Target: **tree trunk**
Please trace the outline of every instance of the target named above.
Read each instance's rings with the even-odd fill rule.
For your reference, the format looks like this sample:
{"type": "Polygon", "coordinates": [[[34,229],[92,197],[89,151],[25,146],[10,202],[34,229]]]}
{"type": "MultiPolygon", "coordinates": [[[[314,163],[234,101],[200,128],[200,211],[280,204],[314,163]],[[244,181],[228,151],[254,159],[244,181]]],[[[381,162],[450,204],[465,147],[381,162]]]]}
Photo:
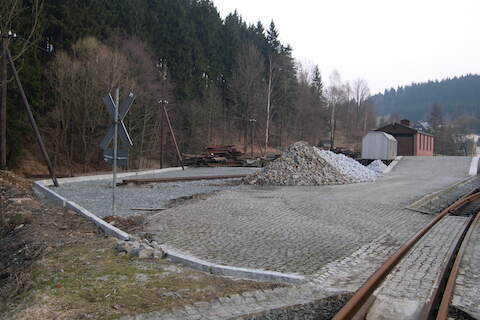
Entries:
{"type": "Polygon", "coordinates": [[[332,104],[331,119],[331,127],[330,142],[331,144],[330,149],[333,150],[334,148],[335,139],[336,121],[336,113],[335,115],[336,104],[334,103],[332,104]]]}
{"type": "Polygon", "coordinates": [[[254,150],[254,134],[255,126],[255,122],[252,121],[251,124],[251,158],[253,158],[254,150]]]}
{"type": "Polygon", "coordinates": [[[366,104],[364,108],[365,109],[364,114],[363,132],[364,136],[366,134],[367,126],[367,117],[368,107],[366,104]]]}
{"type": "Polygon", "coordinates": [[[2,55],[0,66],[0,78],[1,85],[0,96],[0,169],[6,169],[7,164],[6,161],[6,152],[7,154],[6,145],[6,129],[7,123],[6,119],[7,89],[7,69],[6,46],[6,42],[5,38],[1,38],[1,57],[2,55]]]}

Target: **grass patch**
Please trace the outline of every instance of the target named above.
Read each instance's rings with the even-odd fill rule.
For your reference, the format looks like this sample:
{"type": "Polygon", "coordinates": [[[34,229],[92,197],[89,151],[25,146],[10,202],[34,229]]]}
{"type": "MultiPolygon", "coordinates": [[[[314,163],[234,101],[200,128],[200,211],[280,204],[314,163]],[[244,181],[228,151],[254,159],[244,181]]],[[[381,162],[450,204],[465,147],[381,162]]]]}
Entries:
{"type": "Polygon", "coordinates": [[[25,293],[21,299],[31,307],[31,301],[38,297],[50,297],[57,301],[56,306],[50,306],[57,314],[68,314],[70,319],[114,319],[124,315],[132,315],[160,310],[166,308],[172,308],[198,301],[207,301],[226,295],[261,289],[270,289],[281,285],[275,284],[236,280],[210,275],[173,264],[167,260],[149,259],[140,260],[126,255],[120,255],[113,249],[116,243],[115,239],[103,239],[94,241],[90,240],[83,243],[73,243],[61,250],[55,250],[46,254],[33,268],[32,275],[35,290],[32,297],[32,292],[25,293]]]}

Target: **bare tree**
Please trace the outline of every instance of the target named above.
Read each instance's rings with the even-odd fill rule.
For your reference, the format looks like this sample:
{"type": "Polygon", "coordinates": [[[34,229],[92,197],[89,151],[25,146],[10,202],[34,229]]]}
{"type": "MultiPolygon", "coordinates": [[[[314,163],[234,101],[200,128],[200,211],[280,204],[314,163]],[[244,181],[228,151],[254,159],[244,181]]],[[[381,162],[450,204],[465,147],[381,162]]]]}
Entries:
{"type": "Polygon", "coordinates": [[[367,127],[368,109],[366,105],[364,105],[367,100],[370,96],[370,91],[367,82],[363,79],[359,78],[353,82],[353,86],[354,96],[357,107],[357,119],[361,118],[362,105],[363,107],[363,123],[362,130],[363,134],[366,134],[367,127]]]}
{"type": "MultiPolygon", "coordinates": [[[[237,112],[235,116],[241,120],[241,127],[243,132],[244,150],[246,153],[250,121],[248,120],[257,118],[263,96],[262,72],[264,67],[261,55],[253,44],[248,44],[240,53],[237,59],[237,65],[236,70],[233,76],[231,90],[237,112]]],[[[269,116],[270,108],[268,102],[267,111],[267,119],[269,116]]]]}
{"type": "Polygon", "coordinates": [[[274,63],[272,56],[273,55],[269,55],[268,58],[268,75],[267,96],[267,101],[266,118],[265,139],[265,154],[266,154],[268,150],[269,136],[270,123],[271,109],[272,94],[274,75],[275,68],[274,63]]]}
{"type": "Polygon", "coordinates": [[[338,71],[334,70],[330,76],[330,82],[328,87],[326,96],[327,98],[328,107],[330,111],[330,118],[329,122],[330,136],[331,149],[335,148],[335,142],[337,122],[338,119],[337,110],[341,103],[345,101],[344,87],[342,84],[341,77],[338,71]]]}
{"type": "Polygon", "coordinates": [[[40,16],[43,6],[43,0],[33,0],[28,2],[21,0],[2,0],[0,3],[0,33],[5,40],[8,46],[8,40],[11,36],[15,35],[20,38],[20,48],[13,56],[14,60],[23,55],[31,46],[35,44],[34,39],[39,22],[40,16]],[[27,14],[31,17],[31,24],[27,30],[15,30],[15,22],[19,19],[21,15],[25,15],[26,10],[31,12],[27,14]],[[26,32],[26,34],[19,34],[19,32],[26,32]]]}
{"type": "Polygon", "coordinates": [[[114,38],[110,41],[112,45],[108,46],[91,37],[79,40],[69,51],[59,51],[50,67],[50,76],[55,94],[55,106],[52,112],[53,123],[46,126],[55,128],[51,133],[55,155],[64,154],[63,160],[69,163],[70,170],[75,163],[81,163],[85,172],[90,164],[95,165],[100,161],[100,151],[98,145],[107,128],[109,120],[101,98],[115,87],[120,87],[125,95],[132,91],[137,95],[135,104],[125,121],[130,133],[136,138],[129,167],[149,166],[150,159],[158,157],[160,146],[159,123],[163,110],[158,103],[160,99],[174,101],[170,99],[172,86],[159,73],[150,50],[145,43],[135,38],[114,38]]]}
{"type": "Polygon", "coordinates": [[[103,133],[99,129],[109,121],[101,97],[121,83],[126,83],[128,79],[124,78],[128,71],[126,57],[119,52],[101,43],[92,37],[79,40],[72,48],[71,52],[59,52],[52,65],[52,78],[56,96],[56,101],[53,116],[59,121],[52,138],[56,140],[56,151],[64,150],[69,163],[77,162],[83,164],[83,170],[86,171],[89,164],[94,160],[98,160],[98,143],[103,133]]]}

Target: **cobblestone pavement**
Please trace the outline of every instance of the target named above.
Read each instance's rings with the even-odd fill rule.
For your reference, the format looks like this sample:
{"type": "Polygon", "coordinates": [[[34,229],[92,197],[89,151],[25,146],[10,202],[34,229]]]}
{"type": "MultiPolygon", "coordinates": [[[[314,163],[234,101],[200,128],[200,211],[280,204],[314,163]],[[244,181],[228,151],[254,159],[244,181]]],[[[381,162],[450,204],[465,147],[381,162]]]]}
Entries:
{"type": "MultiPolygon", "coordinates": [[[[410,209],[425,213],[433,214],[437,214],[445,208],[452,204],[463,196],[479,188],[480,186],[480,179],[476,176],[460,182],[435,194],[429,195],[426,196],[408,207],[410,209]]],[[[477,209],[478,205],[477,203],[472,203],[469,210],[462,209],[460,215],[471,215],[477,209]]]]}
{"type": "Polygon", "coordinates": [[[480,223],[478,223],[473,227],[475,228],[470,238],[470,240],[462,259],[460,269],[457,278],[454,293],[452,300],[452,306],[465,312],[476,319],[480,319],[480,275],[479,271],[480,267],[480,252],[479,248],[480,242],[480,223]]]}
{"type": "MultiPolygon", "coordinates": [[[[327,293],[321,288],[313,284],[306,284],[294,287],[278,288],[272,290],[247,292],[240,294],[236,294],[226,297],[219,298],[209,302],[198,302],[187,306],[140,315],[123,317],[119,320],[208,320],[231,319],[263,319],[260,315],[273,309],[280,309],[293,306],[304,305],[303,309],[309,308],[308,303],[322,304],[321,300],[333,296],[327,293]],[[258,316],[248,316],[256,314],[258,316]]],[[[317,313],[314,317],[303,317],[294,319],[320,319],[317,313]]],[[[303,310],[312,313],[317,310],[303,310]]],[[[280,319],[293,319],[294,317],[286,317],[280,319]]],[[[330,307],[337,308],[339,305],[330,307]]],[[[295,312],[300,313],[302,309],[295,312]]],[[[267,318],[270,319],[278,319],[276,318],[267,318]]]]}
{"type": "Polygon", "coordinates": [[[203,201],[164,211],[149,222],[148,229],[159,242],[180,251],[215,263],[235,266],[306,275],[335,290],[354,290],[392,253],[407,239],[433,217],[404,208],[426,194],[438,191],[467,177],[471,159],[467,157],[405,157],[392,172],[375,182],[349,185],[310,187],[264,187],[244,186],[238,189],[223,191],[203,201]]]}
{"type": "Polygon", "coordinates": [[[393,319],[418,319],[423,307],[434,293],[434,289],[439,286],[441,272],[448,261],[468,221],[466,217],[448,216],[441,221],[417,243],[387,277],[380,287],[375,292],[376,300],[370,309],[367,319],[393,319]]]}

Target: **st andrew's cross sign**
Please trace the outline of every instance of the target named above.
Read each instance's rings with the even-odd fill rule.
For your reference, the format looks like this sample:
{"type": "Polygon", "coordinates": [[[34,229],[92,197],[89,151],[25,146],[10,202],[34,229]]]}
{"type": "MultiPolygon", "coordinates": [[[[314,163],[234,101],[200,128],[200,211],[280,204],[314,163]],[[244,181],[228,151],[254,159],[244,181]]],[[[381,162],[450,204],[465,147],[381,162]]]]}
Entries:
{"type": "MultiPolygon", "coordinates": [[[[103,140],[100,144],[100,146],[104,151],[104,159],[109,163],[113,163],[113,155],[114,153],[112,149],[107,148],[114,138],[115,132],[115,116],[117,107],[110,93],[103,100],[112,119],[112,124],[103,140]]],[[[135,95],[131,92],[125,101],[119,103],[118,116],[118,135],[124,147],[129,148],[133,147],[133,143],[130,137],[123,121],[135,99],[135,95]]],[[[128,160],[128,150],[120,151],[117,157],[118,164],[122,165],[126,165],[128,160]]]]}

